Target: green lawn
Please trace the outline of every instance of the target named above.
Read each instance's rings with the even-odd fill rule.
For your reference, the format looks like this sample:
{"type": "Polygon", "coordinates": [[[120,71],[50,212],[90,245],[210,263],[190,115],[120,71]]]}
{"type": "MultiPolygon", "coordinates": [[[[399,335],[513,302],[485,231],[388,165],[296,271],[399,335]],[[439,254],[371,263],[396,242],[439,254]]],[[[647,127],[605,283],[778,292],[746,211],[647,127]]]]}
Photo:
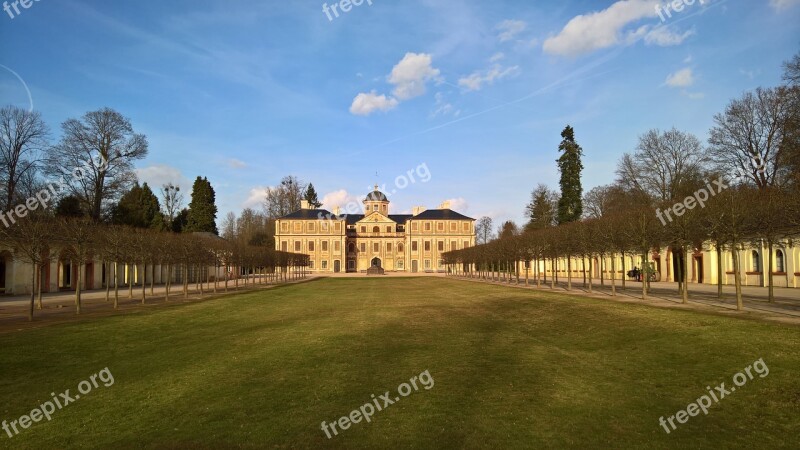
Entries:
{"type": "Polygon", "coordinates": [[[800,328],[795,327],[434,278],[326,279],[119,318],[115,317],[0,335],[0,420],[13,421],[67,388],[75,395],[79,382],[108,366],[115,384],[98,388],[11,439],[0,429],[0,448],[230,448],[292,447],[297,448],[433,447],[502,448],[559,447],[744,448],[796,447],[800,433],[800,328]],[[757,377],[669,435],[658,425],[659,416],[671,416],[723,381],[731,387],[733,375],[762,357],[770,370],[766,378],[757,377]],[[429,391],[422,388],[329,440],[320,428],[321,421],[331,422],[390,390],[393,400],[398,386],[427,369],[436,384],[429,391]]]}

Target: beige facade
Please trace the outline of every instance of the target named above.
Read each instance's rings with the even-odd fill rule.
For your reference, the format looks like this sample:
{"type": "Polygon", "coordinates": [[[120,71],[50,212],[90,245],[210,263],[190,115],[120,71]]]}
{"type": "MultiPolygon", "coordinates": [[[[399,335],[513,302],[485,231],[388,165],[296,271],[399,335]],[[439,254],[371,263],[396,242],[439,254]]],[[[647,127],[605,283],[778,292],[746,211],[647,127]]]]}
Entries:
{"type": "Polygon", "coordinates": [[[445,203],[439,209],[425,210],[416,207],[413,215],[390,215],[390,201],[376,189],[363,200],[365,213],[342,215],[319,209],[311,209],[305,202],[301,210],[277,220],[275,240],[277,249],[310,255],[310,271],[318,273],[363,272],[372,267],[380,267],[387,271],[415,273],[445,271],[442,255],[448,251],[475,246],[475,220],[453,211],[445,203]]]}

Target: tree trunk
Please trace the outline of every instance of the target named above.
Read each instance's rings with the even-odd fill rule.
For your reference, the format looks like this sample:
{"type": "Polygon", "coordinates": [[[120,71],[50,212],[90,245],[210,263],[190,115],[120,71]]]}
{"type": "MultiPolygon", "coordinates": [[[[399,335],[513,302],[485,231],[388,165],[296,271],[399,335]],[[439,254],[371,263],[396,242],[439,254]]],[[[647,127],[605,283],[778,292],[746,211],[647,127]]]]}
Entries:
{"type": "Polygon", "coordinates": [[[43,274],[44,266],[43,264],[37,264],[37,279],[36,283],[37,299],[38,304],[37,307],[38,310],[42,310],[43,308],[42,289],[41,284],[42,286],[42,278],[43,274]]]}
{"type": "Polygon", "coordinates": [[[145,278],[146,270],[146,264],[142,263],[142,270],[141,291],[141,303],[143,306],[146,302],[146,282],[145,278]]]}
{"type": "Polygon", "coordinates": [[[690,248],[684,246],[683,251],[683,263],[682,261],[683,269],[683,279],[682,302],[684,304],[688,304],[688,295],[689,297],[688,288],[689,279],[688,272],[688,253],[690,248]]]}
{"type": "Polygon", "coordinates": [[[81,314],[81,287],[83,270],[82,263],[78,263],[78,274],[75,291],[76,314],[81,314]]]}
{"type": "Polygon", "coordinates": [[[617,293],[616,292],[616,267],[615,254],[611,253],[611,279],[612,293],[612,297],[616,297],[617,293]]]}
{"type": "Polygon", "coordinates": [[[621,266],[622,275],[621,279],[622,283],[622,290],[626,290],[626,278],[627,276],[625,262],[625,252],[623,251],[621,255],[621,262],[622,268],[621,266]]]}
{"type": "Polygon", "coordinates": [[[735,240],[732,245],[732,253],[734,269],[735,286],[736,294],[737,310],[741,311],[743,308],[742,292],[741,279],[741,275],[739,267],[739,257],[738,250],[735,240]]]}
{"type": "Polygon", "coordinates": [[[723,272],[722,251],[720,243],[716,241],[717,266],[717,295],[719,299],[723,299],[723,282],[722,280],[723,276],[723,272]]]}
{"type": "Polygon", "coordinates": [[[768,299],[769,303],[774,303],[775,300],[774,295],[773,270],[774,264],[773,257],[774,259],[773,252],[774,244],[770,238],[767,242],[768,244],[768,265],[767,269],[768,291],[768,299]]]}
{"type": "Polygon", "coordinates": [[[114,305],[113,305],[115,310],[118,309],[119,300],[119,296],[118,273],[118,268],[119,264],[116,260],[114,263],[114,305]]]}
{"type": "Polygon", "coordinates": [[[36,275],[36,271],[37,263],[33,261],[32,265],[33,267],[31,277],[31,290],[30,299],[29,312],[28,316],[29,322],[33,321],[34,310],[35,304],[35,297],[36,275]]]}
{"type": "Polygon", "coordinates": [[[133,293],[134,275],[135,277],[134,271],[131,271],[131,266],[130,264],[126,264],[126,268],[128,272],[128,283],[129,299],[133,299],[133,293]]]}
{"type": "Polygon", "coordinates": [[[593,260],[591,256],[589,258],[589,265],[588,270],[589,268],[588,279],[588,283],[589,293],[593,293],[593,276],[592,272],[593,264],[593,260]]]}
{"type": "Polygon", "coordinates": [[[105,269],[106,277],[106,288],[105,301],[108,302],[110,301],[110,271],[111,267],[109,262],[103,261],[103,265],[105,269]]]}
{"type": "Polygon", "coordinates": [[[568,272],[567,276],[568,284],[567,290],[570,291],[572,290],[572,257],[568,255],[567,260],[567,266],[568,272]]]}

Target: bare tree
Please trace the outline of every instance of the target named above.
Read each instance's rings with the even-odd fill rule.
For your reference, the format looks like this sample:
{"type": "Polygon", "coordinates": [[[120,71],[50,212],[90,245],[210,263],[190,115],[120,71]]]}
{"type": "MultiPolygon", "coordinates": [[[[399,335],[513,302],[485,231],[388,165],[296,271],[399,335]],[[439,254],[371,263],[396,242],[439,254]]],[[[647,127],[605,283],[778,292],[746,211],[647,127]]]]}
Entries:
{"type": "Polygon", "coordinates": [[[81,120],[69,119],[62,124],[63,136],[59,144],[50,151],[47,165],[49,173],[66,183],[67,191],[79,199],[91,218],[96,221],[100,220],[110,205],[114,201],[136,181],[132,163],[143,158],[148,154],[148,144],[145,135],[134,133],[130,120],[108,107],[100,110],[86,113],[81,120]]]}
{"type": "Polygon", "coordinates": [[[13,106],[7,106],[0,109],[0,185],[3,189],[2,203],[4,211],[10,209],[20,200],[20,185],[34,177],[37,166],[41,153],[47,145],[49,130],[38,112],[29,111],[13,106]]]}
{"type": "Polygon", "coordinates": [[[782,145],[787,123],[791,122],[793,111],[791,98],[785,94],[785,88],[767,89],[759,88],[752,92],[747,92],[739,99],[733,100],[727,107],[724,113],[715,115],[715,125],[710,131],[710,153],[714,160],[718,173],[737,174],[761,189],[783,184],[791,176],[781,154],[782,145]]]}
{"type": "Polygon", "coordinates": [[[14,258],[27,262],[31,264],[31,289],[30,296],[29,321],[33,321],[35,298],[38,274],[43,262],[47,259],[48,254],[54,235],[53,224],[42,215],[29,216],[10,228],[0,227],[0,237],[9,242],[14,250],[14,258]]]}
{"type": "Polygon", "coordinates": [[[160,191],[162,199],[163,212],[168,221],[168,229],[172,229],[173,223],[175,219],[183,207],[184,205],[184,196],[181,192],[180,187],[175,185],[172,183],[163,184],[160,191]]]}
{"type": "Polygon", "coordinates": [[[282,217],[300,209],[301,205],[301,200],[303,200],[306,187],[305,183],[294,176],[285,176],[277,187],[268,188],[265,199],[264,208],[266,213],[269,218],[274,219],[282,217]]]}
{"type": "Polygon", "coordinates": [[[658,202],[675,200],[685,181],[695,179],[702,171],[707,160],[699,140],[694,135],[673,129],[667,131],[651,130],[641,136],[636,150],[634,154],[624,154],[618,165],[617,173],[619,184],[628,191],[638,191],[647,195],[653,200],[658,202]]]}
{"type": "Polygon", "coordinates": [[[493,222],[490,217],[484,216],[479,219],[476,224],[476,239],[478,244],[486,244],[493,239],[493,222]]]}

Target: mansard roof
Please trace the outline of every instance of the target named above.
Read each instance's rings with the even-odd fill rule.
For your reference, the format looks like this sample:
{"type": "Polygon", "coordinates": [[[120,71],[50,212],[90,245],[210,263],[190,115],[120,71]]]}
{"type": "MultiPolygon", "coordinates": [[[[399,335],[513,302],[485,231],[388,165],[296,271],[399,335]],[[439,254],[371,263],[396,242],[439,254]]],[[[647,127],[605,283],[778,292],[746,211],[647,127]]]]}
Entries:
{"type": "Polygon", "coordinates": [[[413,217],[414,220],[468,220],[472,221],[476,220],[456,212],[450,209],[430,209],[432,210],[427,210],[413,217]]]}

